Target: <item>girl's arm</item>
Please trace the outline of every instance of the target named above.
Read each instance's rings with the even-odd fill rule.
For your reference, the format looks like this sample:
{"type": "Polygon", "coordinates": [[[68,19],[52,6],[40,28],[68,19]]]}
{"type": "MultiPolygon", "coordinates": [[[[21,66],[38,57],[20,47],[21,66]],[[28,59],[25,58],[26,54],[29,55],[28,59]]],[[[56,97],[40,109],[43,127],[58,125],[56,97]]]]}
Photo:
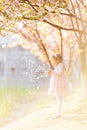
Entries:
{"type": "Polygon", "coordinates": [[[53,74],[53,72],[54,71],[50,70],[45,72],[47,76],[49,76],[53,74]]]}

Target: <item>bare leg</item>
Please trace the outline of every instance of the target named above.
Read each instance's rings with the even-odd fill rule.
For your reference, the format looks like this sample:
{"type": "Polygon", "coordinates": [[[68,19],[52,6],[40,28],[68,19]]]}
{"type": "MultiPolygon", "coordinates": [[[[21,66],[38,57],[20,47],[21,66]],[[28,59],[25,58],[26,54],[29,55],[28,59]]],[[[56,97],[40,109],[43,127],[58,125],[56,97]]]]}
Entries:
{"type": "Polygon", "coordinates": [[[56,96],[56,103],[57,113],[57,117],[59,117],[61,112],[62,104],[62,96],[60,97],[56,96]]]}

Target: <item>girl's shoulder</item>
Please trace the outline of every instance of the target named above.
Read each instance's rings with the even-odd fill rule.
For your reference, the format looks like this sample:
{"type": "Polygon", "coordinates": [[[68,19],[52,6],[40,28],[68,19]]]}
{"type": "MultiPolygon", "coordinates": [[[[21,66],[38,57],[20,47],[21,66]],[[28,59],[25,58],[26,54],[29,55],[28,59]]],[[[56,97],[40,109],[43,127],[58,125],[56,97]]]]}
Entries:
{"type": "Polygon", "coordinates": [[[55,69],[62,68],[63,68],[63,63],[59,63],[56,67],[55,69]]]}
{"type": "Polygon", "coordinates": [[[63,63],[61,62],[57,65],[59,66],[63,66],[63,63]]]}

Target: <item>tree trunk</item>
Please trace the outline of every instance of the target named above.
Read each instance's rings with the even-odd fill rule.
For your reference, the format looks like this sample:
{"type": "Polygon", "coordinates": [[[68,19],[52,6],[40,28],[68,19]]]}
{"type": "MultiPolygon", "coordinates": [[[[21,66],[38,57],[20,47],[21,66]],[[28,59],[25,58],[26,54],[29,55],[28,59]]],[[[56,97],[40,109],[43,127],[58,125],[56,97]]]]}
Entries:
{"type": "Polygon", "coordinates": [[[85,53],[84,51],[80,53],[81,63],[81,81],[82,89],[82,93],[84,97],[87,97],[87,84],[86,86],[87,82],[87,70],[86,57],[86,51],[85,53]]]}

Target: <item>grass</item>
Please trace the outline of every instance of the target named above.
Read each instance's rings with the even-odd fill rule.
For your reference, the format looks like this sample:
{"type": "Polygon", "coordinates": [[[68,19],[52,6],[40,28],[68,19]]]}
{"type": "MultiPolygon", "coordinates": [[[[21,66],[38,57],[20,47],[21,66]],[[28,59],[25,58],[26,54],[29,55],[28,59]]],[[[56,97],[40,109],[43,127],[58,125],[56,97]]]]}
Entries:
{"type": "MultiPolygon", "coordinates": [[[[84,102],[81,98],[81,94],[79,88],[75,89],[75,92],[73,91],[72,95],[71,95],[66,99],[64,104],[63,105],[62,114],[62,118],[60,119],[54,120],[49,118],[49,116],[54,115],[55,111],[55,100],[51,98],[46,94],[47,90],[39,89],[34,89],[36,88],[31,89],[20,87],[16,88],[0,88],[0,102],[3,102],[1,103],[0,112],[0,116],[5,117],[9,115],[14,108],[18,103],[20,106],[20,103],[27,103],[31,105],[31,109],[28,111],[27,116],[30,118],[23,118],[25,119],[24,124],[22,121],[20,125],[21,125],[19,129],[20,129],[23,127],[25,129],[37,129],[41,128],[42,130],[45,126],[45,128],[50,130],[53,129],[65,129],[69,130],[73,129],[77,130],[78,129],[86,129],[87,127],[87,125],[82,126],[84,125],[81,123],[87,123],[87,115],[86,117],[87,109],[87,100],[84,100],[84,102]],[[58,122],[59,120],[59,124],[58,122]],[[43,109],[44,108],[46,109],[43,109]]],[[[22,105],[25,107],[26,107],[25,104],[22,105]]],[[[29,107],[25,108],[28,109],[28,108],[29,107]]],[[[22,109],[21,107],[20,109],[22,109]]],[[[5,123],[4,124],[5,126],[5,123]]]]}
{"type": "MultiPolygon", "coordinates": [[[[46,95],[46,90],[43,94],[43,90],[42,92],[40,88],[38,91],[33,89],[32,92],[33,94],[34,92],[32,99],[34,98],[35,99],[37,94],[39,97],[38,103],[36,100],[34,100],[34,102],[36,101],[36,105],[34,105],[33,111],[26,117],[19,120],[19,122],[9,125],[6,127],[2,129],[4,129],[8,128],[9,129],[15,129],[13,130],[20,129],[25,129],[30,130],[28,129],[37,130],[37,129],[40,130],[44,129],[49,130],[78,130],[76,129],[82,130],[86,130],[87,128],[87,115],[86,117],[87,109],[87,101],[83,102],[82,101],[80,98],[80,91],[76,91],[76,93],[72,93],[72,94],[66,101],[64,108],[64,112],[62,114],[61,118],[53,119],[49,118],[55,113],[54,109],[55,111],[54,99],[53,101],[47,96],[46,95]],[[53,107],[51,108],[50,109],[50,104],[53,107]],[[41,109],[45,107],[47,108],[45,109],[41,109]],[[73,104],[75,104],[74,108],[73,105],[73,104]],[[47,107],[48,105],[48,109],[47,107]]],[[[18,95],[22,95],[21,94],[19,90],[19,93],[18,91],[16,92],[15,91],[12,93],[16,93],[18,95]]],[[[21,91],[23,92],[22,89],[21,91]]]]}
{"type": "MultiPolygon", "coordinates": [[[[49,96],[48,97],[47,91],[47,87],[46,89],[38,88],[40,89],[34,88],[17,87],[4,87],[0,88],[0,121],[4,120],[2,119],[7,119],[8,121],[8,117],[12,117],[15,118],[13,117],[16,111],[17,114],[17,112],[21,112],[22,113],[27,112],[24,114],[29,114],[34,112],[35,111],[39,110],[43,110],[43,108],[49,108],[51,106],[52,108],[52,105],[55,106],[55,102],[54,98],[53,98],[49,96]],[[12,114],[13,116],[9,116],[12,114]]],[[[79,91],[78,90],[74,90],[78,92],[73,92],[73,97],[71,94],[68,99],[67,98],[64,104],[63,103],[63,108],[62,113],[64,114],[65,112],[69,113],[73,113],[71,111],[73,107],[73,112],[75,107],[76,109],[76,105],[78,110],[79,106],[79,102],[77,105],[77,101],[78,103],[80,99],[78,98],[81,96],[79,91]],[[75,98],[76,103],[72,104],[73,103],[69,103],[74,100],[75,98]]]]}
{"type": "Polygon", "coordinates": [[[17,105],[23,103],[28,102],[34,99],[35,97],[36,92],[37,94],[37,89],[33,88],[32,89],[21,87],[11,87],[13,88],[9,87],[11,88],[7,87],[1,87],[0,90],[0,118],[7,118],[5,117],[9,116],[10,113],[14,110],[17,105]]]}
{"type": "Polygon", "coordinates": [[[49,107],[49,105],[53,103],[53,100],[51,99],[47,96],[45,97],[43,99],[43,96],[41,100],[37,101],[33,108],[28,112],[31,113],[38,110],[49,107]]]}
{"type": "Polygon", "coordinates": [[[51,105],[54,101],[51,100],[53,99],[47,96],[46,95],[46,90],[44,95],[43,91],[44,93],[43,89],[32,88],[20,87],[1,87],[0,90],[0,118],[5,118],[9,116],[11,112],[12,113],[20,104],[31,104],[33,100],[34,102],[33,108],[32,106],[30,111],[29,109],[29,113],[37,110],[40,109],[44,108],[49,106],[50,103],[51,105]],[[36,100],[39,99],[38,101],[36,100]]]}
{"type": "Polygon", "coordinates": [[[0,90],[0,118],[5,118],[9,116],[11,112],[13,112],[17,107],[18,106],[21,104],[31,104],[33,100],[34,102],[33,108],[32,106],[30,111],[29,109],[29,112],[32,112],[39,109],[44,108],[50,106],[48,105],[53,103],[55,102],[51,100],[53,99],[47,96],[46,97],[46,92],[45,90],[45,95],[43,89],[31,88],[22,87],[18,86],[20,87],[1,87],[0,90]],[[38,101],[36,100],[39,99],[38,101]]]}

